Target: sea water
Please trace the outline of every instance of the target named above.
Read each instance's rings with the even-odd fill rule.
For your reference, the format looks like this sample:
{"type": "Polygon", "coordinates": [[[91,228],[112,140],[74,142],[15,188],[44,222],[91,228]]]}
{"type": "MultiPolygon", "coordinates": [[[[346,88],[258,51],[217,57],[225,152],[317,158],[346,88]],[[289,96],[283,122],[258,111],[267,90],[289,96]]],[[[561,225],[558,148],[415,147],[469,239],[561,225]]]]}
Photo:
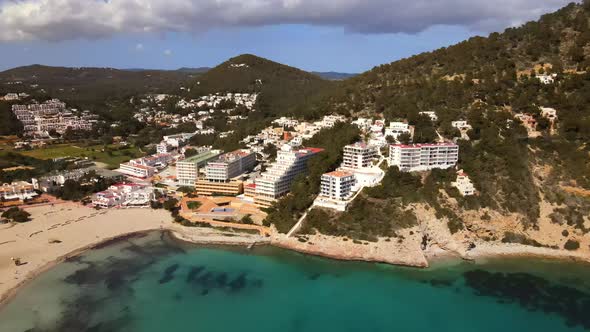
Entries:
{"type": "Polygon", "coordinates": [[[582,331],[590,329],[590,267],[578,264],[535,260],[493,260],[480,265],[464,262],[448,262],[425,270],[356,262],[343,262],[309,256],[271,247],[262,247],[253,249],[197,246],[178,243],[169,239],[166,233],[155,232],[143,237],[126,239],[91,250],[46,272],[19,291],[16,297],[0,309],[0,331],[146,331],[294,331],[519,331],[582,331]]]}

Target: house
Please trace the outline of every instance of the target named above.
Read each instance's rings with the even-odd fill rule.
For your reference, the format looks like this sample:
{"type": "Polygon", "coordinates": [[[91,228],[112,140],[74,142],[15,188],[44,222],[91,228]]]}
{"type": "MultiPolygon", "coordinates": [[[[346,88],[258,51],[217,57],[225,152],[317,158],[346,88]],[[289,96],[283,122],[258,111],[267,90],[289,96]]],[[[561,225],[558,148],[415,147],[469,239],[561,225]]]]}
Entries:
{"type": "Polygon", "coordinates": [[[385,129],[384,136],[386,137],[390,136],[397,140],[401,134],[411,134],[411,131],[409,126],[408,123],[400,122],[390,122],[390,123],[389,127],[385,129]]]}
{"type": "Polygon", "coordinates": [[[468,130],[472,129],[472,126],[467,123],[469,122],[462,120],[458,120],[460,121],[453,121],[451,122],[451,126],[460,130],[468,130]]]}
{"type": "Polygon", "coordinates": [[[467,174],[462,171],[464,170],[461,170],[457,172],[457,178],[455,182],[452,182],[452,186],[458,189],[462,196],[470,196],[475,194],[475,189],[473,184],[467,174]]]}
{"type": "Polygon", "coordinates": [[[554,83],[556,78],[557,78],[557,74],[553,73],[555,74],[545,75],[536,75],[536,77],[541,83],[546,85],[548,84],[552,84],[554,83]]]}
{"type": "Polygon", "coordinates": [[[554,122],[556,119],[557,121],[557,110],[556,110],[553,108],[545,107],[541,107],[541,116],[545,118],[546,118],[552,122],[554,122]]]}
{"type": "Polygon", "coordinates": [[[423,111],[418,113],[420,114],[418,115],[424,115],[429,117],[432,122],[434,122],[438,121],[438,117],[437,114],[433,111],[423,111]]]}

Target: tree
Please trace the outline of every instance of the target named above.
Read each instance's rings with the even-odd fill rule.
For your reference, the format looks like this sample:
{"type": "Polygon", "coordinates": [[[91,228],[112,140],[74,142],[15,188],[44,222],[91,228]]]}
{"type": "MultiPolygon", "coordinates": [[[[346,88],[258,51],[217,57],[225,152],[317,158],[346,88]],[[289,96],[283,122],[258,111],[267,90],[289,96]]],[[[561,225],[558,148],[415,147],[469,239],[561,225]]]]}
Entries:
{"type": "Polygon", "coordinates": [[[21,209],[17,207],[12,207],[2,213],[1,217],[12,221],[15,222],[21,223],[29,221],[30,213],[21,209]]]}
{"type": "Polygon", "coordinates": [[[250,214],[248,214],[244,216],[241,219],[241,223],[246,224],[252,224],[254,223],[253,219],[252,219],[250,214]]]}
{"type": "Polygon", "coordinates": [[[163,203],[164,210],[165,209],[169,211],[173,211],[177,209],[178,201],[178,200],[174,198],[171,198],[167,200],[163,203]]]}

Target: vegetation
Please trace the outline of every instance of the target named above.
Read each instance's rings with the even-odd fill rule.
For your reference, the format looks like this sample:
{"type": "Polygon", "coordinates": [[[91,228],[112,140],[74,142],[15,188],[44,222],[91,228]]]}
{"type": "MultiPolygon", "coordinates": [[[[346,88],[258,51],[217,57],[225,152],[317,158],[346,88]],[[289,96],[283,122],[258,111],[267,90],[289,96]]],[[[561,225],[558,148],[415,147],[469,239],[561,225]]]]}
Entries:
{"type": "Polygon", "coordinates": [[[579,249],[580,245],[578,241],[569,239],[564,245],[564,249],[572,251],[579,249]]]}
{"type": "Polygon", "coordinates": [[[17,207],[12,207],[5,211],[1,214],[1,217],[13,222],[21,223],[29,221],[30,213],[17,207]]]}

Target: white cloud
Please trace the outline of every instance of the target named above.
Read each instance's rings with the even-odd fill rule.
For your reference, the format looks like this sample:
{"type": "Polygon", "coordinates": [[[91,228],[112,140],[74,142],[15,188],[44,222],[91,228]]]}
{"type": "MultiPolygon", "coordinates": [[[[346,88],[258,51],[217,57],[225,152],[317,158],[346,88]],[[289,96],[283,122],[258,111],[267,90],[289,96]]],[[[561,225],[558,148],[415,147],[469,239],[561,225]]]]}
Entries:
{"type": "Polygon", "coordinates": [[[166,56],[170,56],[172,55],[172,51],[168,49],[166,50],[164,50],[163,54],[166,56]]]}
{"type": "Polygon", "coordinates": [[[198,33],[215,27],[258,26],[280,24],[304,24],[341,27],[349,31],[363,33],[393,33],[397,32],[416,33],[434,25],[458,25],[481,31],[492,31],[519,24],[567,4],[569,0],[274,0],[58,0],[26,0],[12,1],[0,0],[0,41],[35,40],[58,41],[72,39],[89,39],[104,38],[123,33],[152,33],[173,31],[198,33]]]}

